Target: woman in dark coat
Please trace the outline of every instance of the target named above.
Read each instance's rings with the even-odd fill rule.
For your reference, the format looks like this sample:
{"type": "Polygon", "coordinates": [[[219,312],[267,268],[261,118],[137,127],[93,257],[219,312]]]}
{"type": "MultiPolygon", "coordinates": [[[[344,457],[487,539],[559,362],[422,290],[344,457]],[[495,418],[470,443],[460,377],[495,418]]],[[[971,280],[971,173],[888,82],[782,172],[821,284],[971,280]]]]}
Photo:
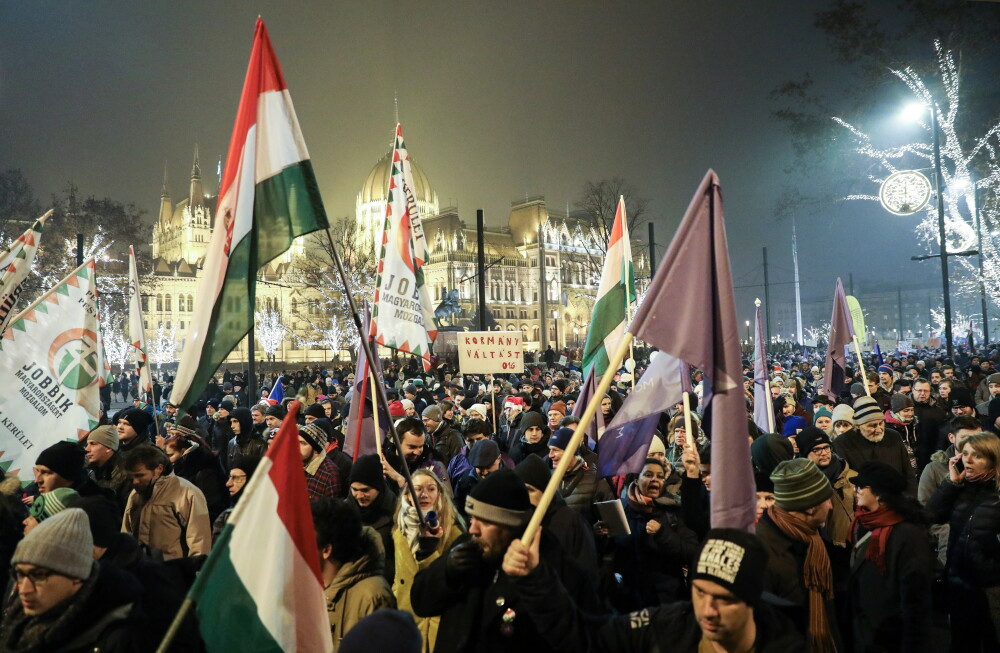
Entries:
{"type": "Polygon", "coordinates": [[[934,560],[922,507],[914,498],[903,495],[908,483],[901,473],[883,462],[870,461],[861,465],[854,480],[857,508],[849,535],[852,546],[848,596],[851,630],[855,652],[880,651],[924,651],[931,615],[931,597],[934,574],[934,560]]]}
{"type": "Polygon", "coordinates": [[[964,442],[962,452],[949,459],[949,477],[944,480],[926,505],[931,523],[950,523],[950,530],[945,575],[946,586],[951,613],[951,647],[953,651],[1000,651],[996,627],[991,618],[990,595],[995,598],[1000,589],[1000,501],[997,470],[1000,463],[1000,438],[993,434],[983,433],[969,436],[964,442]]]}

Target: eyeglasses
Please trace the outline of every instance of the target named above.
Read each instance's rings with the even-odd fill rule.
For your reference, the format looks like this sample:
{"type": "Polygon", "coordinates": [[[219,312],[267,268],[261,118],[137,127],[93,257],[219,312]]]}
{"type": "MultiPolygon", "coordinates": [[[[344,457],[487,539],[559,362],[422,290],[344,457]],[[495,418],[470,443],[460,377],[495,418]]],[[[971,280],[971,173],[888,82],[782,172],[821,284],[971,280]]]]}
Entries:
{"type": "Polygon", "coordinates": [[[241,483],[246,481],[247,475],[245,474],[233,474],[231,473],[228,478],[234,482],[241,483]]]}
{"type": "Polygon", "coordinates": [[[12,566],[10,569],[10,577],[12,582],[17,586],[27,578],[35,588],[39,588],[43,586],[52,575],[61,575],[56,572],[46,569],[36,568],[29,571],[22,571],[12,566]]]}
{"type": "Polygon", "coordinates": [[[811,452],[817,452],[821,453],[824,452],[828,452],[832,449],[830,445],[820,445],[813,448],[811,452]]]}

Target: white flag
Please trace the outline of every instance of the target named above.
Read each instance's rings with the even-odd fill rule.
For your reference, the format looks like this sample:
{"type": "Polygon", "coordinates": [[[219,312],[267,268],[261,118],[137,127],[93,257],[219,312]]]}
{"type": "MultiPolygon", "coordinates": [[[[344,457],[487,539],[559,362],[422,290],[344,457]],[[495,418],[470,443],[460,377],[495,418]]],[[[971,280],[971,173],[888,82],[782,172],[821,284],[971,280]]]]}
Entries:
{"type": "Polygon", "coordinates": [[[0,334],[9,326],[10,319],[14,314],[13,308],[19,298],[24,280],[30,272],[37,251],[38,245],[44,226],[44,222],[54,212],[50,210],[42,216],[4,251],[0,253],[0,312],[0,334]]]}
{"type": "Polygon", "coordinates": [[[135,364],[135,372],[139,378],[139,392],[147,394],[147,401],[152,402],[152,381],[149,365],[143,318],[140,301],[141,297],[136,263],[133,246],[130,246],[129,251],[129,360],[135,364]]]}

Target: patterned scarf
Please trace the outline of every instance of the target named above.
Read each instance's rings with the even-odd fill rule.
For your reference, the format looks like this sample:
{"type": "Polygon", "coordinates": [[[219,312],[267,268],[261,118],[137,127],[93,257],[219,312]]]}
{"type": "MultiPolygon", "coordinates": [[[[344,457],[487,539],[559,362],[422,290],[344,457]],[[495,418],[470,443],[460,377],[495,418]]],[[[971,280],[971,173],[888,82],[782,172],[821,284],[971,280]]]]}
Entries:
{"type": "Polygon", "coordinates": [[[825,546],[817,530],[797,516],[774,504],[767,510],[772,521],[784,534],[792,539],[808,545],[803,571],[803,579],[809,594],[809,629],[814,653],[836,653],[836,647],[827,618],[825,600],[833,598],[831,565],[825,546]]]}
{"type": "Polygon", "coordinates": [[[653,509],[653,500],[639,492],[637,483],[633,483],[628,486],[627,500],[630,507],[637,512],[645,514],[651,513],[653,509]]]}
{"type": "Polygon", "coordinates": [[[420,526],[420,520],[416,509],[403,499],[401,501],[397,519],[397,526],[404,537],[409,544],[413,555],[416,556],[419,546],[420,526]]]}
{"type": "Polygon", "coordinates": [[[874,563],[879,569],[881,574],[886,574],[885,552],[888,539],[892,531],[893,526],[903,521],[903,517],[888,508],[882,507],[877,511],[869,511],[859,508],[855,513],[848,535],[848,541],[852,544],[856,542],[858,524],[871,534],[866,554],[866,559],[874,563]]]}
{"type": "Polygon", "coordinates": [[[979,483],[994,479],[996,475],[996,468],[976,474],[966,472],[965,481],[969,483],[979,483]]]}

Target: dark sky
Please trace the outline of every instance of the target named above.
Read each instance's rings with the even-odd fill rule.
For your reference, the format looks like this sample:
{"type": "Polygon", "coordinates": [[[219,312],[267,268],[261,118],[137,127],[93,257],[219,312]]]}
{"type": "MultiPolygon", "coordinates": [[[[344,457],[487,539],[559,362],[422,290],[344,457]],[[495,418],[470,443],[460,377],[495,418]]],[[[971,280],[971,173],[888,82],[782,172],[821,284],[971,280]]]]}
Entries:
{"type": "MultiPolygon", "coordinates": [[[[329,213],[334,217],[353,214],[356,195],[371,166],[390,146],[396,96],[409,150],[424,170],[443,205],[455,204],[468,224],[474,223],[476,208],[483,207],[491,224],[505,223],[511,199],[539,193],[560,210],[578,198],[585,181],[622,175],[650,199],[660,243],[666,245],[706,168],[714,167],[722,180],[734,275],[738,286],[761,283],[761,246],[769,247],[772,283],[791,280],[790,225],[773,218],[776,198],[783,186],[826,184],[848,191],[869,191],[860,168],[839,179],[806,180],[784,172],[792,160],[787,135],[770,114],[767,99],[770,89],[809,70],[827,88],[850,82],[847,72],[835,65],[812,21],[814,13],[828,3],[802,0],[684,2],[360,2],[4,2],[0,9],[0,167],[21,167],[43,198],[72,180],[85,192],[134,202],[155,215],[165,159],[175,202],[185,192],[194,142],[200,143],[206,185],[214,191],[215,162],[227,148],[257,13],[264,17],[286,76],[329,213]]],[[[798,219],[804,297],[831,295],[835,277],[853,272],[856,280],[922,274],[907,258],[919,248],[910,223],[865,205],[840,203],[798,219]]],[[[740,317],[748,316],[759,287],[737,290],[740,317]]],[[[792,301],[791,285],[777,285],[771,303],[792,301]]]]}

